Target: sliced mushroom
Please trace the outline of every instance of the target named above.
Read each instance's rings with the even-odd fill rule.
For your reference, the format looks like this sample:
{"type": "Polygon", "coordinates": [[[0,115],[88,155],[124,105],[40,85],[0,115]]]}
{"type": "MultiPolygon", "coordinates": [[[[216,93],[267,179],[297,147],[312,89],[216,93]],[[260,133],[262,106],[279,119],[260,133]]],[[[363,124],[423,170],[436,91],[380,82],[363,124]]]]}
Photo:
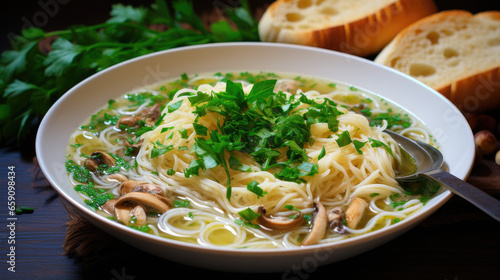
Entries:
{"type": "Polygon", "coordinates": [[[137,139],[135,135],[133,135],[132,137],[131,135],[132,143],[128,140],[128,138],[124,141],[126,146],[128,147],[135,148],[140,148],[142,146],[143,140],[144,139],[141,139],[137,142],[134,141],[137,139]]]}
{"type": "Polygon", "coordinates": [[[102,206],[102,210],[106,212],[111,215],[115,216],[115,205],[117,200],[116,197],[105,202],[102,206]]]}
{"type": "Polygon", "coordinates": [[[161,114],[161,105],[160,103],[156,103],[156,104],[150,107],[145,108],[140,114],[142,117],[143,115],[147,124],[152,126],[159,118],[161,114]]]}
{"type": "Polygon", "coordinates": [[[119,186],[119,194],[122,195],[132,192],[134,189],[136,187],[142,184],[146,184],[148,182],[133,180],[128,180],[124,182],[119,186]]]}
{"type": "Polygon", "coordinates": [[[90,158],[86,159],[84,163],[85,167],[90,171],[94,172],[98,169],[100,165],[115,166],[115,160],[112,156],[105,152],[100,151],[96,151],[92,153],[90,158]]]}
{"type": "Polygon", "coordinates": [[[283,231],[290,229],[299,225],[303,223],[304,221],[302,214],[297,215],[294,219],[283,217],[271,217],[265,216],[266,212],[265,208],[261,205],[258,209],[258,213],[261,214],[258,218],[258,223],[262,226],[269,229],[283,231]]]}
{"type": "Polygon", "coordinates": [[[355,197],[351,202],[346,212],[346,216],[347,224],[348,227],[353,229],[356,228],[360,221],[366,208],[367,208],[368,204],[366,201],[361,198],[357,197],[355,197]]]}
{"type": "Polygon", "coordinates": [[[133,127],[137,126],[140,119],[140,118],[133,116],[123,116],[118,120],[115,127],[120,129],[120,125],[124,125],[128,127],[133,127]]]}
{"type": "Polygon", "coordinates": [[[159,186],[142,181],[132,180],[127,180],[120,185],[119,190],[120,195],[126,194],[132,192],[143,192],[152,194],[163,195],[163,189],[159,186]]]}
{"type": "Polygon", "coordinates": [[[131,191],[136,192],[142,192],[159,195],[163,195],[163,189],[160,187],[156,185],[152,184],[142,184],[137,186],[131,191]]]}
{"type": "Polygon", "coordinates": [[[106,175],[106,180],[111,181],[115,181],[123,183],[124,182],[128,180],[128,179],[125,175],[118,173],[114,173],[107,176],[106,175]]]}
{"type": "Polygon", "coordinates": [[[142,206],[138,205],[132,208],[130,205],[124,206],[120,208],[116,208],[116,202],[119,200],[116,198],[109,200],[103,204],[102,209],[109,214],[110,214],[117,218],[117,220],[127,225],[129,224],[132,216],[136,217],[134,224],[139,225],[144,225],[147,217],[147,214],[142,206]]]}
{"type": "Polygon", "coordinates": [[[146,222],[147,216],[146,211],[143,206],[139,205],[137,205],[131,210],[130,215],[131,216],[130,218],[134,217],[135,218],[132,223],[131,219],[129,219],[129,223],[138,226],[142,226],[146,224],[146,222]]]}
{"type": "Polygon", "coordinates": [[[345,233],[345,229],[342,222],[344,217],[341,207],[335,207],[327,211],[327,218],[329,226],[330,229],[338,233],[345,233]]]}
{"type": "Polygon", "coordinates": [[[153,211],[157,213],[162,214],[171,208],[170,203],[165,197],[158,195],[148,193],[140,192],[130,192],[119,197],[115,205],[115,209],[126,208],[132,206],[140,205],[144,207],[149,211],[153,211]]]}
{"type": "Polygon", "coordinates": [[[302,243],[302,246],[312,245],[318,243],[324,236],[326,231],[327,223],[327,216],[326,211],[323,205],[317,200],[314,204],[314,210],[312,224],[313,226],[310,232],[306,237],[302,243]]]}
{"type": "Polygon", "coordinates": [[[123,206],[119,208],[116,208],[115,206],[115,215],[116,219],[126,225],[129,225],[130,218],[131,216],[132,207],[130,205],[128,206],[123,206]]]}

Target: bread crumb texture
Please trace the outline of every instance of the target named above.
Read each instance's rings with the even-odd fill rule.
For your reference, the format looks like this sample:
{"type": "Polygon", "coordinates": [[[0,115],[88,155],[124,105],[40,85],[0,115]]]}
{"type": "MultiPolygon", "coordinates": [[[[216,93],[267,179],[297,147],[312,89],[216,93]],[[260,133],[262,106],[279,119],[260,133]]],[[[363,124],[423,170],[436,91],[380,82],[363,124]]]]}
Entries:
{"type": "Polygon", "coordinates": [[[430,0],[277,0],[270,5],[263,15],[259,23],[259,34],[262,41],[289,43],[307,45],[342,51],[348,53],[364,56],[378,52],[402,29],[414,21],[436,12],[436,7],[434,2],[430,0]]]}
{"type": "Polygon", "coordinates": [[[451,10],[434,14],[418,21],[401,31],[375,58],[375,62],[383,64],[410,75],[440,92],[448,98],[463,111],[472,112],[489,110],[500,106],[500,74],[498,70],[500,63],[500,12],[494,11],[484,12],[474,15],[466,11],[458,10],[451,10]]]}

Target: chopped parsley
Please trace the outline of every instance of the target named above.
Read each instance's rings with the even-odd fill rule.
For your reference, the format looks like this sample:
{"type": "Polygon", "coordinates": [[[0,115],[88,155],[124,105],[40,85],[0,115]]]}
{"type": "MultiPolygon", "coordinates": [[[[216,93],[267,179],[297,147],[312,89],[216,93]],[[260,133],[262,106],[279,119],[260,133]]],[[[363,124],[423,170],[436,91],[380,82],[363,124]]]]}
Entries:
{"type": "Polygon", "coordinates": [[[241,85],[226,78],[226,90],[222,92],[215,92],[210,95],[200,92],[188,97],[191,105],[196,107],[194,111],[196,118],[194,123],[195,133],[201,137],[196,138],[192,151],[196,154],[197,159],[191,162],[185,173],[186,177],[199,174],[199,170],[204,170],[220,166],[224,168],[227,174],[227,198],[230,199],[231,187],[229,169],[249,171],[250,167],[242,165],[233,152],[237,151],[251,155],[261,166],[263,170],[278,168],[274,175],[280,179],[295,182],[304,182],[303,176],[312,176],[317,173],[318,165],[310,162],[305,149],[306,145],[312,145],[315,140],[311,137],[310,126],[316,123],[327,123],[329,130],[335,133],[338,129],[338,123],[337,116],[342,114],[336,107],[336,103],[327,99],[318,102],[303,95],[298,98],[293,96],[289,97],[282,92],[274,93],[276,79],[266,79],[256,82],[249,93],[245,94],[241,85]],[[199,123],[199,119],[210,113],[218,113],[224,120],[223,125],[218,124],[218,129],[210,131],[199,123]],[[292,110],[303,103],[308,105],[307,110],[292,110]],[[226,161],[225,153],[229,153],[229,162],[226,161]],[[277,161],[285,155],[286,161],[277,161]]]}
{"type": "Polygon", "coordinates": [[[180,100],[174,103],[170,103],[167,105],[168,111],[168,113],[171,113],[179,109],[183,102],[183,100],[180,100]]]}
{"type": "Polygon", "coordinates": [[[91,181],[90,183],[86,185],[80,184],[75,186],[74,190],[80,192],[83,194],[89,197],[91,199],[87,199],[84,201],[88,206],[88,207],[94,210],[96,210],[97,209],[107,201],[113,198],[115,196],[111,193],[109,193],[104,189],[95,188],[95,184],[91,181]]]}
{"type": "Polygon", "coordinates": [[[158,139],[154,144],[153,142],[153,147],[151,151],[151,158],[155,158],[168,152],[174,149],[173,145],[166,145],[162,144],[158,139]]]}
{"type": "Polygon", "coordinates": [[[172,176],[173,174],[174,176],[176,172],[175,171],[175,170],[170,168],[170,169],[167,170],[167,175],[172,176]]]}
{"type": "Polygon", "coordinates": [[[66,160],[65,164],[66,170],[68,173],[72,173],[75,180],[81,183],[87,183],[93,181],[92,176],[89,170],[83,166],[81,166],[77,164],[72,160],[66,160]]]}
{"type": "Polygon", "coordinates": [[[336,140],[337,143],[339,147],[343,147],[348,145],[348,144],[352,143],[352,142],[349,131],[343,131],[336,140]]]}
{"type": "Polygon", "coordinates": [[[247,184],[247,189],[252,192],[256,194],[259,197],[263,197],[268,192],[264,192],[263,189],[259,187],[257,182],[256,181],[252,181],[252,182],[247,184]]]}
{"type": "Polygon", "coordinates": [[[186,199],[184,200],[183,200],[178,199],[174,201],[173,206],[176,208],[189,208],[190,206],[190,201],[186,199]]]}
{"type": "Polygon", "coordinates": [[[425,205],[432,197],[434,197],[441,187],[441,185],[437,182],[428,178],[420,177],[421,178],[416,178],[412,180],[403,182],[401,184],[405,191],[405,194],[414,196],[418,196],[420,201],[425,205]]]}
{"type": "Polygon", "coordinates": [[[292,205],[286,205],[283,207],[289,210],[294,210],[300,212],[301,212],[300,209],[299,209],[292,205]]]}
{"type": "Polygon", "coordinates": [[[133,225],[129,225],[129,227],[139,231],[144,232],[146,233],[150,231],[150,227],[147,225],[137,226],[133,225]]]}
{"type": "Polygon", "coordinates": [[[318,161],[322,159],[326,154],[326,152],[325,147],[323,147],[318,156],[318,161]]]}
{"type": "Polygon", "coordinates": [[[411,120],[407,114],[395,113],[390,109],[385,112],[381,113],[373,114],[369,108],[361,109],[361,113],[367,117],[370,121],[370,126],[382,126],[384,121],[388,122],[387,123],[387,128],[390,129],[399,126],[405,128],[409,127],[411,124],[411,120]]]}
{"type": "Polygon", "coordinates": [[[260,228],[260,226],[256,224],[253,224],[252,221],[253,220],[259,217],[261,214],[254,212],[251,208],[247,208],[243,210],[238,212],[238,213],[243,219],[244,220],[238,219],[236,219],[235,222],[236,223],[240,225],[243,225],[248,226],[254,228],[260,228]]]}

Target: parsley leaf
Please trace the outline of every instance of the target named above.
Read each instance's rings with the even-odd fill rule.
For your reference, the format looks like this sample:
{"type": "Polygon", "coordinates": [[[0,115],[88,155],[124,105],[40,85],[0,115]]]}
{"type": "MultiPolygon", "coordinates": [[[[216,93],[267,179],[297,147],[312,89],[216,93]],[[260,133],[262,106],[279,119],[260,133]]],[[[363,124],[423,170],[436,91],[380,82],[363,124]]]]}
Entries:
{"type": "Polygon", "coordinates": [[[300,177],[309,176],[313,176],[313,175],[318,173],[318,164],[314,164],[307,162],[303,162],[303,163],[297,166],[288,166],[284,168],[279,172],[273,175],[276,177],[283,180],[299,183],[302,183],[306,181],[300,177]]]}
{"type": "Polygon", "coordinates": [[[69,89],[91,75],[116,64],[132,58],[158,51],[182,46],[202,44],[226,40],[237,41],[258,41],[257,21],[253,19],[247,0],[241,1],[232,7],[225,7],[223,12],[228,17],[212,25],[213,30],[207,30],[200,17],[196,14],[192,2],[185,0],[175,0],[168,3],[163,0],[157,0],[149,7],[136,7],[120,4],[113,5],[108,19],[94,25],[82,25],[45,33],[41,28],[30,28],[23,30],[22,34],[11,38],[12,49],[2,52],[0,63],[0,88],[4,91],[4,95],[0,97],[0,140],[6,140],[10,138],[17,138],[19,144],[32,134],[27,133],[36,127],[53,103],[69,89]],[[38,45],[41,40],[52,42],[50,50],[39,50],[38,45]],[[153,30],[151,27],[159,24],[166,25],[164,31],[153,30]],[[30,86],[21,91],[20,83],[15,81],[21,81],[30,86]],[[10,93],[5,95],[5,89],[10,87],[10,93]],[[58,38],[51,41],[50,38],[58,38]]]}
{"type": "Polygon", "coordinates": [[[373,147],[381,147],[385,148],[388,153],[392,156],[393,156],[393,154],[392,150],[389,146],[384,143],[380,141],[375,139],[369,138],[370,145],[373,147]]]}
{"type": "Polygon", "coordinates": [[[37,45],[36,41],[25,44],[22,49],[18,50],[8,50],[3,52],[1,57],[1,61],[5,68],[5,78],[8,79],[12,77],[18,73],[22,73],[26,68],[27,63],[29,59],[28,54],[37,45]]]}
{"type": "Polygon", "coordinates": [[[151,158],[155,158],[168,152],[174,149],[174,146],[172,145],[168,145],[168,146],[163,144],[158,140],[154,143],[153,144],[153,148],[151,151],[151,158]]]}
{"type": "Polygon", "coordinates": [[[361,148],[363,148],[366,143],[367,142],[362,142],[358,140],[354,139],[353,142],[355,148],[358,154],[363,154],[363,151],[362,153],[361,148]]]}
{"type": "Polygon", "coordinates": [[[63,38],[58,38],[52,45],[53,50],[49,54],[43,64],[48,67],[45,70],[45,74],[48,76],[61,76],[78,55],[85,49],[77,45],[73,44],[69,41],[63,38]]]}
{"type": "Polygon", "coordinates": [[[238,213],[243,219],[249,223],[251,223],[251,221],[259,217],[260,215],[260,214],[255,212],[250,208],[245,208],[247,209],[238,212],[238,213]]]}
{"type": "Polygon", "coordinates": [[[168,113],[171,113],[179,109],[182,104],[183,100],[182,99],[174,103],[170,103],[167,105],[168,113]]]}
{"type": "Polygon", "coordinates": [[[112,6],[111,17],[107,22],[110,23],[123,23],[129,21],[137,23],[142,23],[147,14],[147,9],[140,7],[135,8],[131,6],[125,6],[121,4],[116,4],[112,6]]]}
{"type": "Polygon", "coordinates": [[[318,156],[318,161],[322,159],[326,154],[326,151],[324,145],[319,155],[318,156]]]}
{"type": "Polygon", "coordinates": [[[252,181],[252,182],[247,184],[247,189],[252,192],[256,194],[259,197],[263,197],[268,192],[264,192],[263,189],[258,186],[259,185],[256,181],[252,181]]]}
{"type": "Polygon", "coordinates": [[[249,93],[245,98],[248,102],[252,103],[259,99],[265,99],[274,94],[273,90],[277,81],[278,80],[266,80],[255,84],[254,85],[249,93]]]}
{"type": "Polygon", "coordinates": [[[343,131],[336,140],[337,143],[339,147],[343,147],[348,145],[353,142],[351,140],[349,131],[345,130],[347,131],[343,131]]]}

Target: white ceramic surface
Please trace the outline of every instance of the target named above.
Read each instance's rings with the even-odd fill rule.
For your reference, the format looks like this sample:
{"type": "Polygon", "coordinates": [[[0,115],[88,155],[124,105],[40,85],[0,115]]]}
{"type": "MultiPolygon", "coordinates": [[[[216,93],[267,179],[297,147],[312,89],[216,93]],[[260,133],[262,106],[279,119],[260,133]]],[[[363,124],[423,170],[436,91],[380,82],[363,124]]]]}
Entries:
{"type": "Polygon", "coordinates": [[[466,179],[472,166],[474,155],[473,135],[466,121],[456,107],[439,94],[421,83],[392,69],[373,63],[365,59],[327,50],[302,46],[271,43],[226,43],[195,46],[164,51],[140,57],[109,68],[81,82],[61,97],[48,112],[40,125],[36,141],[37,159],[44,174],[63,199],[67,201],[87,219],[100,228],[133,246],[166,259],[189,265],[216,270],[246,272],[281,272],[292,274],[296,268],[308,269],[348,258],[370,250],[404,233],[433,213],[452,196],[447,190],[431,200],[420,213],[388,228],[328,245],[316,245],[295,249],[263,250],[242,250],[218,248],[208,248],[160,238],[122,226],[89,210],[68,182],[64,168],[65,150],[70,135],[85,119],[111,99],[118,97],[131,90],[167,79],[179,77],[182,73],[193,74],[207,72],[256,71],[267,71],[293,73],[331,79],[358,87],[383,96],[416,115],[427,125],[439,141],[450,172],[461,179],[466,179]]]}

